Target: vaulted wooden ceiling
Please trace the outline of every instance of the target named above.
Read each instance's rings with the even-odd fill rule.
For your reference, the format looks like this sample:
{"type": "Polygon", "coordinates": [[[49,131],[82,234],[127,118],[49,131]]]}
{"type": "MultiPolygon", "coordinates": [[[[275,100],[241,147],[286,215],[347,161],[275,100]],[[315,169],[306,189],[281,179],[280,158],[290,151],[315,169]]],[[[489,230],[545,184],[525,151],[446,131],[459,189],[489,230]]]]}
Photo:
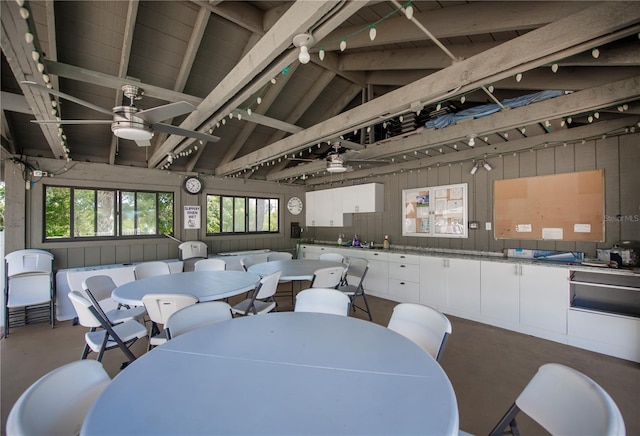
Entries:
{"type": "Polygon", "coordinates": [[[164,169],[171,171],[314,184],[336,179],[358,179],[370,175],[450,163],[467,162],[489,156],[630,131],[640,120],[640,2],[566,2],[362,1],[27,1],[2,1],[2,153],[32,159],[42,157],[164,169]],[[155,133],[148,148],[114,136],[109,126],[111,107],[130,105],[120,87],[132,83],[144,89],[144,96],[134,104],[142,110],[184,100],[194,105],[196,111],[163,122],[220,137],[218,142],[208,142],[173,134],[155,133]],[[423,127],[441,113],[458,113],[487,103],[499,105],[492,115],[466,119],[444,128],[423,127]],[[561,95],[509,109],[503,101],[549,90],[563,91],[561,95]],[[305,32],[313,36],[310,63],[300,64],[293,38],[305,32]],[[326,155],[337,148],[351,170],[340,174],[326,173],[326,155]],[[35,124],[32,120],[52,120],[57,116],[62,120],[102,120],[101,124],[35,124]],[[55,96],[23,81],[31,81],[59,92],[55,96]],[[90,104],[107,110],[106,114],[90,108],[90,104]],[[374,40],[369,36],[372,26],[377,32],[374,40]],[[74,103],[69,96],[89,104],[74,103]]]}

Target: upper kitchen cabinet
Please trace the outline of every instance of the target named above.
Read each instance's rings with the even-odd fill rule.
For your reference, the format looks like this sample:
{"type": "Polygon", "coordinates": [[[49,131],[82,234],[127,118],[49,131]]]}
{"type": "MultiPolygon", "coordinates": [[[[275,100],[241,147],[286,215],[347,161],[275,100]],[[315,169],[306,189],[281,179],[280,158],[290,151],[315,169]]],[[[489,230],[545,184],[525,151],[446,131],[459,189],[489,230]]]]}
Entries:
{"type": "Polygon", "coordinates": [[[306,226],[314,226],[343,227],[352,225],[352,213],[377,212],[384,210],[384,185],[377,183],[366,184],[306,192],[306,199],[307,206],[306,215],[306,226]]]}
{"type": "Polygon", "coordinates": [[[384,185],[380,183],[370,183],[368,184],[357,185],[340,188],[343,192],[342,197],[342,207],[344,213],[382,212],[384,209],[384,185]]]}
{"type": "Polygon", "coordinates": [[[307,192],[306,197],[307,208],[306,217],[306,223],[307,227],[317,226],[322,227],[339,227],[350,226],[352,221],[351,215],[345,215],[342,210],[342,187],[335,189],[329,189],[317,191],[307,192]]]}

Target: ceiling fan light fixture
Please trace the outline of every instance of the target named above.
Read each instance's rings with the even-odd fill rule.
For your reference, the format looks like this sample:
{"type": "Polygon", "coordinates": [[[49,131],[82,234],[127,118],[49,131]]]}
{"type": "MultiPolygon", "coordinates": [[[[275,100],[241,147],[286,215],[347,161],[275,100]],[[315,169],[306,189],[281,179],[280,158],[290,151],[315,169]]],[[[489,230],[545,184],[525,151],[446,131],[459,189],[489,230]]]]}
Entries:
{"type": "Polygon", "coordinates": [[[124,126],[116,125],[117,123],[112,124],[112,132],[119,138],[137,141],[144,140],[149,140],[153,137],[153,133],[150,131],[141,129],[136,127],[124,126]]]}
{"type": "Polygon", "coordinates": [[[339,173],[346,172],[347,168],[344,166],[342,162],[328,162],[327,167],[327,171],[331,173],[339,173]]]}

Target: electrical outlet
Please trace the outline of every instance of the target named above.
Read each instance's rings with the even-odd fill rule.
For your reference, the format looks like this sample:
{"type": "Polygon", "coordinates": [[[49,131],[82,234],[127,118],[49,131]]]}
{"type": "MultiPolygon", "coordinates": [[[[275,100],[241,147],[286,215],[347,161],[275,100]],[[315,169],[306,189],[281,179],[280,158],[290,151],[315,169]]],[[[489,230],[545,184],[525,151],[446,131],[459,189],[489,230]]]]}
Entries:
{"type": "Polygon", "coordinates": [[[474,229],[474,230],[479,228],[479,223],[476,221],[469,221],[468,225],[469,229],[474,229]]]}
{"type": "Polygon", "coordinates": [[[492,229],[492,225],[491,222],[485,222],[485,230],[490,230],[492,229]]]}
{"type": "Polygon", "coordinates": [[[40,170],[34,170],[33,172],[33,176],[36,177],[41,177],[43,176],[43,172],[40,170]]]}

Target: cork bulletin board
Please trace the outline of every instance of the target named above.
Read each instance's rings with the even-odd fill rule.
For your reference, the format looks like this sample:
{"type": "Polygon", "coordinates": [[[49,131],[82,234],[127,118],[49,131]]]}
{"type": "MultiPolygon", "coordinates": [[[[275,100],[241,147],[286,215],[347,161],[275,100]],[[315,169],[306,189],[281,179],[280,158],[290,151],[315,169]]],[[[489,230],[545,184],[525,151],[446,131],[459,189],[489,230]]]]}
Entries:
{"type": "Polygon", "coordinates": [[[494,238],[499,239],[584,241],[604,242],[604,171],[598,170],[494,181],[494,238]]]}

